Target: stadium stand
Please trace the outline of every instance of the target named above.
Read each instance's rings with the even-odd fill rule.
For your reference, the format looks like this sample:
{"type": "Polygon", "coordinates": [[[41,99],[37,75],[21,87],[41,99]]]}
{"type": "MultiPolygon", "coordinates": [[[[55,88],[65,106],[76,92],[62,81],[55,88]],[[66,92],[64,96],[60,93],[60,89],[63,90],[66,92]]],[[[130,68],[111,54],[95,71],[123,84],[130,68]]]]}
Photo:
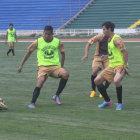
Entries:
{"type": "MultiPolygon", "coordinates": [[[[80,13],[74,21],[71,21],[64,26],[62,26],[62,28],[69,29],[97,29],[101,28],[101,24],[106,21],[111,21],[115,23],[117,29],[125,29],[129,27],[133,24],[140,19],[140,13],[139,15],[140,7],[140,0],[114,0],[116,1],[110,0],[94,0],[94,1],[90,6],[80,13]]],[[[140,26],[136,26],[136,28],[138,27],[140,26]]]]}
{"type": "Polygon", "coordinates": [[[89,1],[89,0],[43,0],[20,0],[22,1],[16,0],[1,0],[0,9],[0,30],[6,30],[8,27],[9,23],[13,23],[16,29],[19,30],[42,30],[45,24],[50,24],[56,29],[62,25],[66,22],[71,18],[86,5],[89,1]]]}

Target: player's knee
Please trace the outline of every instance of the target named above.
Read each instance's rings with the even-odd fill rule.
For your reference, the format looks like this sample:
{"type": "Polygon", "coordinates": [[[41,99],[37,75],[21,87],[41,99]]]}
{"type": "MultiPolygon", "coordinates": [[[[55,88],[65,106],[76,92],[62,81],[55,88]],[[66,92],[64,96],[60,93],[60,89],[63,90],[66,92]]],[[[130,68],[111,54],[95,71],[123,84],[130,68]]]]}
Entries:
{"type": "Polygon", "coordinates": [[[61,75],[62,78],[67,79],[69,78],[69,73],[66,71],[62,73],[64,74],[61,75]]]}
{"type": "Polygon", "coordinates": [[[94,76],[98,75],[97,74],[97,72],[93,71],[92,74],[94,76]]]}
{"type": "Polygon", "coordinates": [[[45,82],[46,78],[44,77],[40,77],[38,80],[39,83],[42,84],[45,82]]]}
{"type": "Polygon", "coordinates": [[[98,85],[100,84],[100,78],[96,77],[94,81],[95,84],[98,85]]]}
{"type": "Polygon", "coordinates": [[[94,76],[98,75],[97,74],[100,70],[100,68],[92,68],[92,75],[94,76]]]}
{"type": "Polygon", "coordinates": [[[43,80],[40,80],[38,81],[36,86],[41,88],[43,85],[45,81],[46,80],[41,79],[43,80]]]}
{"type": "Polygon", "coordinates": [[[96,85],[99,85],[103,83],[104,80],[99,74],[95,79],[94,81],[96,85]]]}
{"type": "Polygon", "coordinates": [[[116,87],[120,86],[120,80],[116,79],[114,79],[114,82],[115,86],[118,86],[116,87]]]}

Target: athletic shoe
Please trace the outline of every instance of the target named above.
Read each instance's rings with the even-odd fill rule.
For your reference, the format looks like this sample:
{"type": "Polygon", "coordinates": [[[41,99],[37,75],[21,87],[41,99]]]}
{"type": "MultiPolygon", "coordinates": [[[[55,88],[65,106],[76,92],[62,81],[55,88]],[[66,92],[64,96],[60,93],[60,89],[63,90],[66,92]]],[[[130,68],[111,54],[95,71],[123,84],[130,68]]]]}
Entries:
{"type": "Polygon", "coordinates": [[[54,95],[53,98],[53,100],[56,100],[56,95],[54,95]]]}
{"type": "Polygon", "coordinates": [[[62,102],[60,100],[59,96],[55,95],[54,94],[53,98],[59,106],[60,104],[61,106],[62,102]]]}
{"type": "Polygon", "coordinates": [[[0,110],[7,110],[8,108],[9,107],[2,102],[0,102],[0,110]]]}
{"type": "Polygon", "coordinates": [[[32,108],[36,108],[35,104],[33,103],[32,103],[27,107],[32,108]]]}
{"type": "Polygon", "coordinates": [[[99,94],[99,98],[103,98],[102,94],[99,94]]]}
{"type": "Polygon", "coordinates": [[[116,107],[116,110],[122,110],[123,106],[123,104],[122,103],[118,103],[116,107]]]}
{"type": "Polygon", "coordinates": [[[96,92],[93,90],[92,92],[91,90],[90,98],[96,97],[95,96],[96,92]]]}
{"type": "Polygon", "coordinates": [[[107,106],[111,106],[113,104],[112,101],[108,101],[110,102],[105,102],[99,105],[98,104],[98,108],[103,108],[107,106]]]}

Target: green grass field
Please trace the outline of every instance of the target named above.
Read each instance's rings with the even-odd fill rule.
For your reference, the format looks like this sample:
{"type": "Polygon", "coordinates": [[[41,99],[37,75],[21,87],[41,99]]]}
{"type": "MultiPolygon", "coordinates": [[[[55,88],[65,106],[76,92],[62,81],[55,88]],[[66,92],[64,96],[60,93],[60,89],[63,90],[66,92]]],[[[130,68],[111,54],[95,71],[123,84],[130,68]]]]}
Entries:
{"type": "MultiPolygon", "coordinates": [[[[58,87],[59,79],[48,78],[41,91],[41,93],[37,101],[37,109],[31,109],[28,108],[36,82],[37,71],[36,52],[34,52],[24,66],[22,73],[17,73],[17,69],[25,53],[27,48],[30,43],[16,43],[15,50],[16,58],[11,57],[13,56],[6,57],[6,53],[9,47],[3,43],[0,43],[0,97],[4,98],[9,108],[7,111],[0,112],[0,140],[133,140],[140,140],[140,85],[140,61],[139,57],[140,47],[139,43],[125,43],[129,54],[129,70],[131,75],[130,77],[126,76],[123,81],[123,97],[124,107],[122,111],[116,111],[114,106],[103,109],[98,109],[97,105],[103,102],[103,99],[98,97],[98,91],[95,98],[89,98],[91,87],[90,80],[92,59],[95,48],[91,48],[88,61],[81,61],[81,57],[83,56],[84,52],[85,43],[65,43],[66,55],[65,68],[70,72],[70,77],[66,87],[61,96],[61,100],[64,105],[59,106],[51,99],[58,87]]],[[[112,83],[108,90],[109,95],[114,103],[117,102],[115,89],[112,83]]]]}

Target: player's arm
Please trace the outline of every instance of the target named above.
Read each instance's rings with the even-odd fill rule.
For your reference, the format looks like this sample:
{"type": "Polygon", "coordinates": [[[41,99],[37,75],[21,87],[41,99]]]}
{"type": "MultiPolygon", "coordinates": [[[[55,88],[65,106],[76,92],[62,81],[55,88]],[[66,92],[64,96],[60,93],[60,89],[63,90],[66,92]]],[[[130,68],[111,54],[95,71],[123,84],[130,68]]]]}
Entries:
{"type": "Polygon", "coordinates": [[[64,43],[63,45],[60,41],[59,46],[59,50],[61,54],[61,60],[60,58],[61,62],[61,67],[64,67],[65,58],[65,54],[64,43]]]}
{"type": "Polygon", "coordinates": [[[6,31],[5,42],[7,42],[8,38],[8,31],[6,31]]]}
{"type": "Polygon", "coordinates": [[[91,45],[89,42],[86,44],[85,50],[85,54],[82,58],[82,60],[84,60],[88,59],[88,55],[89,49],[91,45]]]}
{"type": "Polygon", "coordinates": [[[18,72],[21,72],[22,69],[24,64],[30,56],[32,52],[36,49],[37,49],[38,42],[37,41],[37,40],[34,42],[29,46],[27,51],[24,57],[23,58],[23,59],[18,69],[18,72]]]}
{"type": "Polygon", "coordinates": [[[114,41],[115,45],[119,48],[123,55],[124,63],[124,65],[123,66],[127,74],[129,74],[128,71],[129,70],[125,67],[127,67],[128,57],[128,53],[123,42],[120,38],[115,38],[114,41]]]}
{"type": "Polygon", "coordinates": [[[15,31],[15,37],[17,43],[17,35],[15,31]]]}
{"type": "Polygon", "coordinates": [[[85,54],[82,58],[82,60],[84,60],[88,59],[88,53],[91,45],[95,43],[100,40],[100,39],[103,35],[104,34],[100,34],[98,35],[97,35],[91,38],[86,45],[85,50],[85,54]]]}

